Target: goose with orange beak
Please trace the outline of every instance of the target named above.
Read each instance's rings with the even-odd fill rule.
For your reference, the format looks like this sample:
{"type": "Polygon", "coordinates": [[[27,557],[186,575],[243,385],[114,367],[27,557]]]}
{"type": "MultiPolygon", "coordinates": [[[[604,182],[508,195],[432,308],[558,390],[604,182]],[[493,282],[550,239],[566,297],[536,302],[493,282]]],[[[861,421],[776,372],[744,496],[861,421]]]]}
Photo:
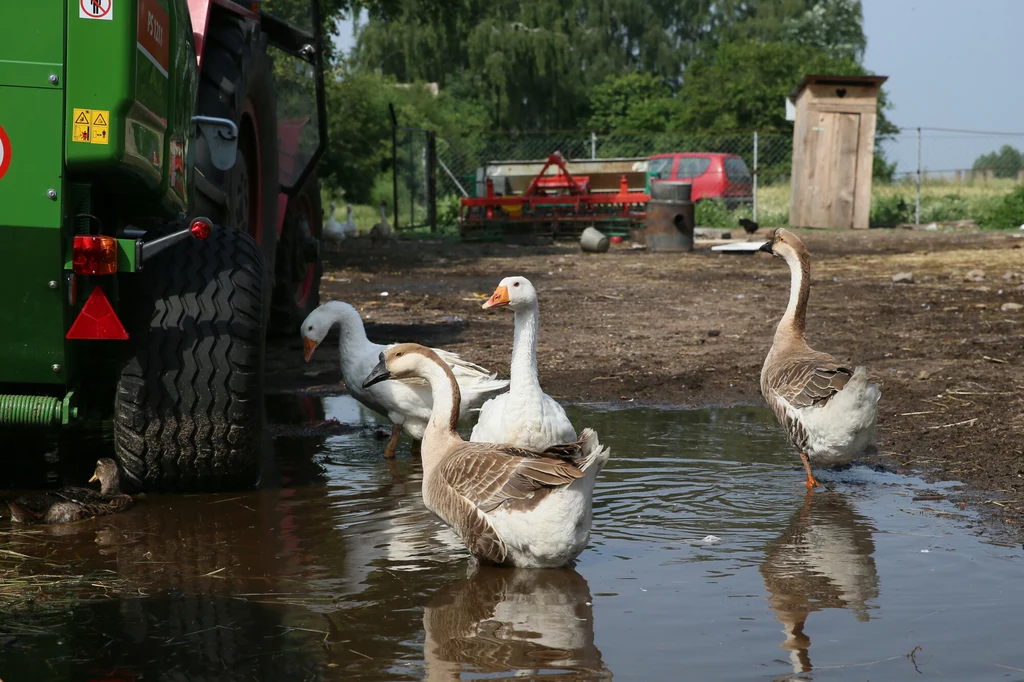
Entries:
{"type": "MultiPolygon", "coordinates": [[[[432,407],[432,397],[426,382],[413,380],[388,382],[364,387],[363,380],[378,362],[380,354],[390,346],[373,343],[367,338],[362,320],[357,310],[347,302],[331,301],[314,310],[303,322],[301,328],[305,358],[307,363],[333,327],[339,327],[339,351],[342,376],[350,394],[365,406],[391,420],[393,425],[391,438],[385,449],[384,456],[393,458],[402,429],[416,441],[421,441],[432,407]]],[[[463,359],[457,354],[437,349],[432,349],[450,367],[458,382],[461,393],[460,416],[464,416],[489,397],[506,388],[510,382],[498,379],[496,374],[463,359]]]]}
{"type": "Polygon", "coordinates": [[[537,340],[539,328],[539,304],[536,289],[526,277],[514,276],[503,279],[482,308],[509,307],[514,311],[514,329],[509,391],[489,400],[481,407],[478,421],[471,435],[471,442],[487,442],[504,443],[532,449],[542,449],[561,443],[576,441],[576,431],[561,405],[543,391],[539,381],[537,359],[537,340]]]}
{"type": "Polygon", "coordinates": [[[482,308],[485,309],[508,306],[511,302],[507,285],[499,284],[490,298],[483,304],[482,308]]]}

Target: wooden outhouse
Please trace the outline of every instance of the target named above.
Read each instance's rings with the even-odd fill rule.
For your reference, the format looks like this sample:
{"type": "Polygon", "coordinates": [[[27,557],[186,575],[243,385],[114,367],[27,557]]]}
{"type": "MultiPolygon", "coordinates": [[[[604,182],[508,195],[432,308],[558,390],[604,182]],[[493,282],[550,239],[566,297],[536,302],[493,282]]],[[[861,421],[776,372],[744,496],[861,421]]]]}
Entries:
{"type": "Polygon", "coordinates": [[[807,75],[794,89],[789,97],[795,104],[795,115],[791,180],[790,226],[825,228],[867,228],[869,222],[878,91],[886,76],[872,76],[807,75]]]}

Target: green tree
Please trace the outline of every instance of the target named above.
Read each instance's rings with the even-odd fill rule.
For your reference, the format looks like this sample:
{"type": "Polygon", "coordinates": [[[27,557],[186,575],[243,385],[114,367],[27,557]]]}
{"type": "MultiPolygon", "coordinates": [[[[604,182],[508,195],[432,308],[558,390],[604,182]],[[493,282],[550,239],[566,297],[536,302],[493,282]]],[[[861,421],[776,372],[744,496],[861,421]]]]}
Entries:
{"type": "Polygon", "coordinates": [[[866,47],[866,38],[863,31],[863,14],[860,0],[817,0],[802,13],[786,20],[783,25],[783,34],[784,38],[797,44],[819,48],[835,58],[849,59],[861,63],[866,47]]]}
{"type": "Polygon", "coordinates": [[[1024,164],[1024,158],[1019,150],[1010,145],[1003,145],[999,150],[979,156],[974,162],[972,169],[982,171],[993,170],[995,177],[1004,178],[1016,177],[1019,171],[1024,164]]]}
{"type": "Polygon", "coordinates": [[[755,3],[748,0],[695,0],[684,3],[674,0],[553,0],[430,3],[423,0],[397,0],[391,9],[370,9],[368,22],[358,37],[355,61],[359,67],[394,76],[401,82],[433,81],[479,103],[490,115],[490,126],[524,130],[579,127],[589,118],[588,91],[611,75],[635,72],[656,75],[672,88],[677,87],[686,64],[720,39],[727,27],[750,16],[755,3]]]}
{"type": "Polygon", "coordinates": [[[652,74],[635,72],[610,77],[587,91],[590,116],[586,126],[594,130],[660,132],[665,130],[667,121],[676,105],[671,92],[660,78],[652,74]]]}
{"type": "Polygon", "coordinates": [[[385,83],[371,74],[362,74],[341,70],[328,75],[325,85],[326,103],[328,113],[328,138],[330,142],[319,166],[321,174],[328,185],[344,190],[348,201],[367,203],[374,183],[379,173],[388,167],[390,160],[389,142],[391,129],[388,108],[388,89],[385,83]]]}
{"type": "Polygon", "coordinates": [[[837,73],[849,75],[864,74],[864,70],[854,59],[833,57],[821,49],[790,42],[768,42],[752,41],[723,43],[716,50],[695,60],[686,71],[684,83],[679,93],[679,104],[671,125],[674,130],[786,129],[791,126],[785,119],[785,98],[806,73],[837,73]]]}

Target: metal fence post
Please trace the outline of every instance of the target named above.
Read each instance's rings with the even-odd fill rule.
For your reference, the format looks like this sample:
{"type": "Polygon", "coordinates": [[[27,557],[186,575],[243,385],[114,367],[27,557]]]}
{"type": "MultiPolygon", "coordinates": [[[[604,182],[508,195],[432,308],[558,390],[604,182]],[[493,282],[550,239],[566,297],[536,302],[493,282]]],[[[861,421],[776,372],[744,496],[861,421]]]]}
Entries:
{"type": "Polygon", "coordinates": [[[592,131],[591,134],[591,158],[596,160],[596,151],[597,137],[596,132],[592,131]]]}
{"type": "Polygon", "coordinates": [[[392,161],[393,193],[394,222],[394,226],[397,231],[399,225],[398,186],[397,142],[397,116],[393,104],[389,102],[389,109],[392,125],[392,161]]]}
{"type": "Polygon", "coordinates": [[[436,142],[436,131],[430,129],[427,133],[426,162],[426,181],[427,221],[433,234],[437,229],[437,165],[436,142]]]}
{"type": "Polygon", "coordinates": [[[415,216],[416,179],[416,166],[414,156],[414,138],[412,130],[407,130],[409,153],[409,183],[407,188],[410,194],[410,217],[408,225],[412,227],[416,225],[415,216]]]}
{"type": "Polygon", "coordinates": [[[753,176],[752,209],[752,219],[756,224],[758,215],[758,177],[759,173],[758,162],[758,132],[754,130],[753,137],[753,176]]]}
{"type": "Polygon", "coordinates": [[[919,126],[916,130],[917,151],[916,166],[916,188],[915,211],[915,225],[920,225],[921,182],[921,129],[919,126]]]}

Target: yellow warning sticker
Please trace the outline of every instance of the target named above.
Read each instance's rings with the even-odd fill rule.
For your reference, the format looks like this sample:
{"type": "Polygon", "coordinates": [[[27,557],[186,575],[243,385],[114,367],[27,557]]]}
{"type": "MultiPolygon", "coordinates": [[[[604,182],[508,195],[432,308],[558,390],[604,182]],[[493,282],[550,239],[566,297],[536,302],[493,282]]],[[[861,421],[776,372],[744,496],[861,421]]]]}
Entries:
{"type": "Polygon", "coordinates": [[[73,134],[72,141],[82,143],[101,144],[105,145],[109,144],[109,110],[96,110],[80,108],[73,108],[73,134]]]}

